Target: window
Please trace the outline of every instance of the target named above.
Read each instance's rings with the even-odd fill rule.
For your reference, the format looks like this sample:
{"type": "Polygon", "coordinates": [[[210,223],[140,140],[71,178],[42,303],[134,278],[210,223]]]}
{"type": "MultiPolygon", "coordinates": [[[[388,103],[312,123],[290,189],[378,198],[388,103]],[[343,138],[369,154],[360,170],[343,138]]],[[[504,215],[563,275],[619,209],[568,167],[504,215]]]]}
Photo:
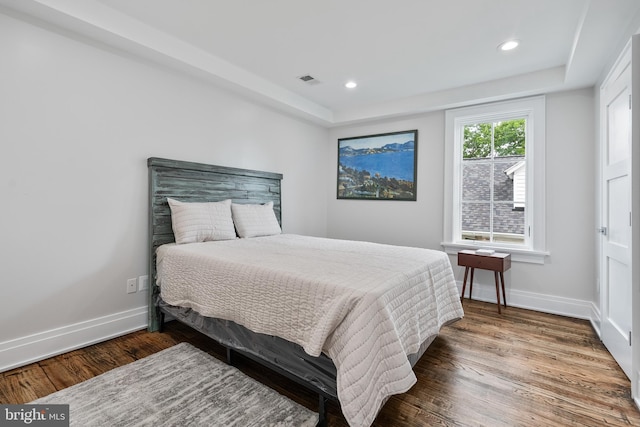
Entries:
{"type": "Polygon", "coordinates": [[[443,245],[450,254],[464,248],[490,248],[511,253],[513,260],[542,263],[547,253],[544,248],[544,116],[544,96],[450,110],[446,112],[445,183],[445,241],[443,245]]]}
{"type": "Polygon", "coordinates": [[[524,207],[526,203],[526,178],[523,173],[526,168],[526,118],[475,123],[462,125],[461,158],[462,166],[460,215],[461,221],[461,240],[525,244],[525,222],[524,207]],[[518,187],[520,194],[515,191],[517,177],[522,181],[518,187]],[[519,199],[516,203],[516,194],[519,199]]]}

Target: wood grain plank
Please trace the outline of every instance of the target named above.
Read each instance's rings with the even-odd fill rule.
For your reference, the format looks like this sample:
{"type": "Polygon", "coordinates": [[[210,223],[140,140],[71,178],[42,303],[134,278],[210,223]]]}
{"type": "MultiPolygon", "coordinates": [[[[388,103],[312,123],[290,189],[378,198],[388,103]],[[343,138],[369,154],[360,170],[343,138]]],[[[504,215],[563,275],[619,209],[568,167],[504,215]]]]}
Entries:
{"type": "MultiPolygon", "coordinates": [[[[573,319],[509,307],[499,317],[493,304],[465,300],[465,318],[444,328],[414,369],[418,382],[407,392],[390,398],[374,422],[375,427],[480,426],[640,426],[640,415],[631,398],[629,381],[599,340],[587,321],[573,319]]],[[[221,360],[225,360],[225,349],[207,337],[177,322],[169,322],[163,333],[138,332],[0,374],[0,403],[24,403],[95,375],[144,357],[181,342],[189,342],[221,360]]],[[[243,357],[238,357],[237,368],[312,410],[317,410],[317,396],[293,382],[243,357]]],[[[328,426],[349,427],[335,402],[328,402],[328,426]]]]}
{"type": "Polygon", "coordinates": [[[0,374],[0,404],[24,403],[28,402],[57,391],[48,378],[45,372],[39,364],[33,364],[20,368],[11,370],[0,374]]]}

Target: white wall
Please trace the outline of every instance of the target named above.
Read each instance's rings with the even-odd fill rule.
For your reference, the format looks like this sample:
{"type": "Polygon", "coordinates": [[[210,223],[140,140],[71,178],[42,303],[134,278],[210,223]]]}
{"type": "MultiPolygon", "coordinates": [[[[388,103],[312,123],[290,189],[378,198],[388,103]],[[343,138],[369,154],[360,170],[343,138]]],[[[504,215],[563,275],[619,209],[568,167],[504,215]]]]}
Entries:
{"type": "MultiPolygon", "coordinates": [[[[508,304],[588,318],[595,288],[594,173],[595,110],[593,88],[589,88],[546,95],[546,120],[546,234],[547,250],[552,253],[544,265],[515,263],[506,274],[508,304]]],[[[337,138],[413,129],[419,129],[417,202],[336,200],[335,177],[329,184],[327,230],[329,237],[372,241],[439,249],[443,238],[444,134],[444,112],[440,111],[409,118],[335,128],[330,131],[330,162],[328,174],[336,175],[337,138]]],[[[495,291],[492,273],[478,271],[476,281],[485,285],[477,293],[480,298],[495,301],[495,291]]],[[[455,255],[451,258],[458,281],[462,279],[464,269],[455,265],[457,261],[455,255]]]]}
{"type": "Polygon", "coordinates": [[[147,158],[154,156],[283,173],[283,231],[322,236],[326,235],[326,203],[325,192],[328,130],[281,114],[204,83],[86,41],[56,33],[0,13],[0,190],[2,201],[0,212],[0,272],[2,309],[0,313],[0,371],[22,357],[23,361],[85,342],[144,325],[145,293],[125,294],[126,279],[146,274],[147,204],[147,158]]]}

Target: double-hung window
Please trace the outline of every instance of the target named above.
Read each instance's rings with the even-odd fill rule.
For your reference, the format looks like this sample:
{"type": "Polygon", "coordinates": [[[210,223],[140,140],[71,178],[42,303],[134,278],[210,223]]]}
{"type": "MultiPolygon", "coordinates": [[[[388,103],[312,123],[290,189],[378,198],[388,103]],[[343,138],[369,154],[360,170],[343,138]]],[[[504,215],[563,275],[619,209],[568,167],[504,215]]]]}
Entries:
{"type": "Polygon", "coordinates": [[[544,237],[544,201],[545,97],[536,97],[456,109],[446,111],[445,182],[445,201],[444,246],[448,253],[456,253],[459,249],[488,248],[511,253],[514,260],[543,263],[546,255],[544,237]]]}

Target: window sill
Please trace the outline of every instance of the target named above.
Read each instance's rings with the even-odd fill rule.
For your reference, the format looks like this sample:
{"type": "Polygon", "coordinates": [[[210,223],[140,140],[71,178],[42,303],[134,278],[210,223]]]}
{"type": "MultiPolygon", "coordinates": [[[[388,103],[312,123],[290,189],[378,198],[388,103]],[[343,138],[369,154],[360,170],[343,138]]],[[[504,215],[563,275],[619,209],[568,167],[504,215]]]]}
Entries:
{"type": "Polygon", "coordinates": [[[441,244],[447,254],[456,255],[461,250],[467,249],[474,250],[482,248],[494,249],[496,252],[507,253],[511,254],[512,261],[539,264],[544,264],[547,256],[550,256],[550,253],[546,251],[539,251],[524,249],[509,248],[497,246],[492,246],[485,244],[456,243],[452,242],[442,242],[441,244]]]}

